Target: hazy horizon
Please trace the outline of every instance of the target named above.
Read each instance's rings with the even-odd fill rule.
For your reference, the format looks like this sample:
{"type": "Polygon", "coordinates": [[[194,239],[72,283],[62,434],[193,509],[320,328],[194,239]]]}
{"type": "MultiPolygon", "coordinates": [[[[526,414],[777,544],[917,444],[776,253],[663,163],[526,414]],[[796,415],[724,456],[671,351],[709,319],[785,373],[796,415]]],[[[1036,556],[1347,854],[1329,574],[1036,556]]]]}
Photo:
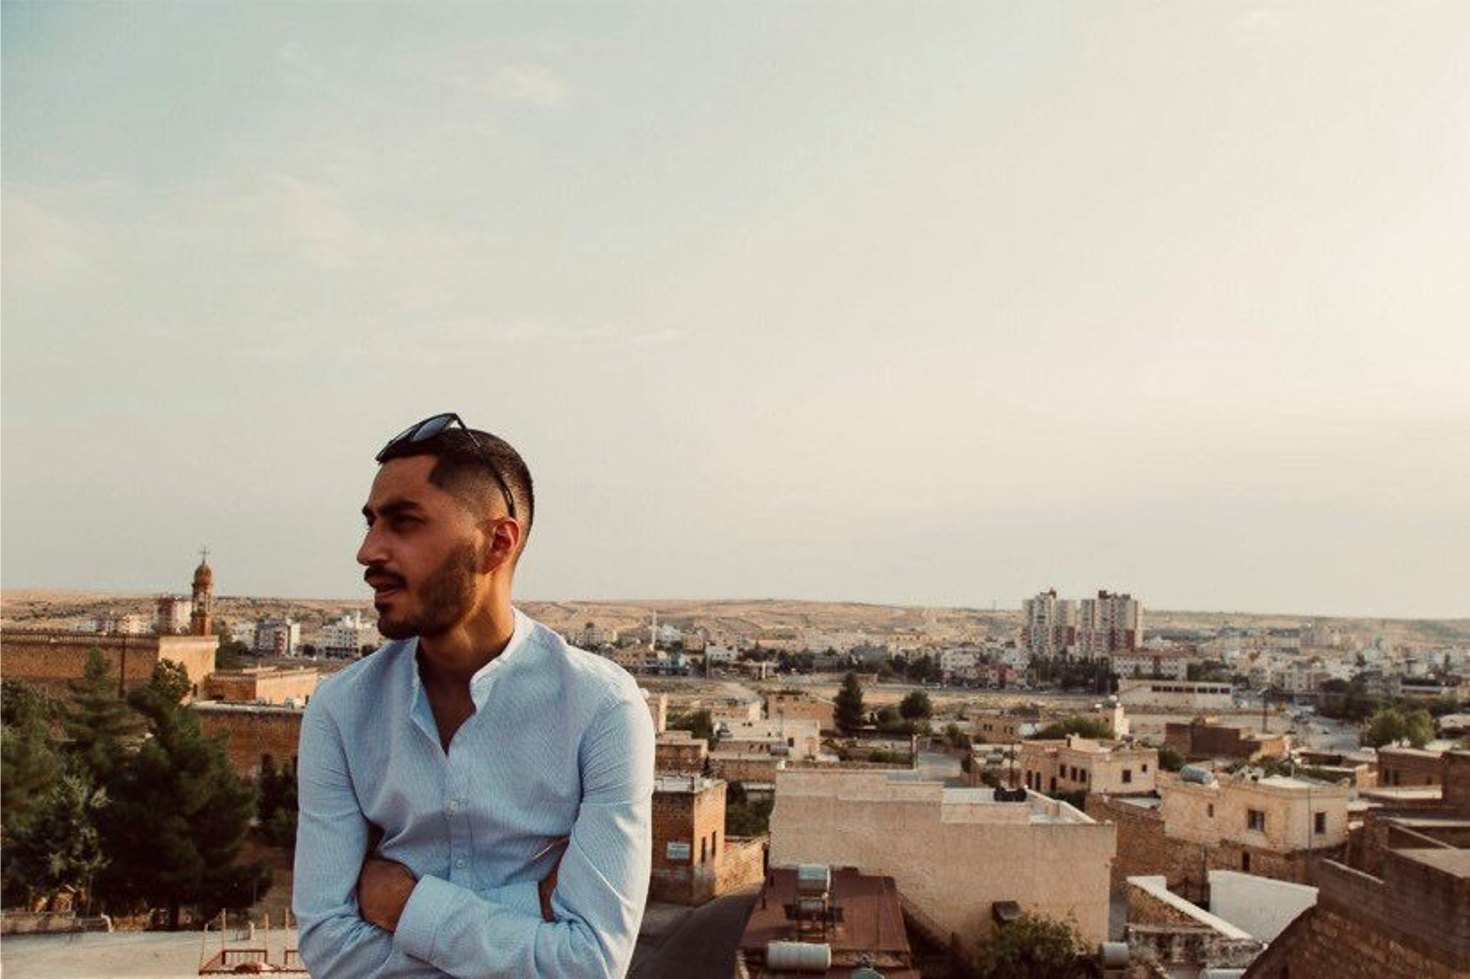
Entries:
{"type": "Polygon", "coordinates": [[[221,593],[278,597],[368,596],[353,558],[375,451],[410,422],[449,409],[520,447],[537,481],[537,514],[516,591],[526,601],[601,601],[609,593],[710,601],[760,593],[800,600],[985,608],[1054,587],[1069,598],[1115,589],[1155,609],[1414,619],[1470,616],[1470,57],[1470,5],[1328,3],[855,5],[85,5],[6,2],[0,9],[4,114],[0,572],[3,588],[181,592],[207,543],[221,593]]]}

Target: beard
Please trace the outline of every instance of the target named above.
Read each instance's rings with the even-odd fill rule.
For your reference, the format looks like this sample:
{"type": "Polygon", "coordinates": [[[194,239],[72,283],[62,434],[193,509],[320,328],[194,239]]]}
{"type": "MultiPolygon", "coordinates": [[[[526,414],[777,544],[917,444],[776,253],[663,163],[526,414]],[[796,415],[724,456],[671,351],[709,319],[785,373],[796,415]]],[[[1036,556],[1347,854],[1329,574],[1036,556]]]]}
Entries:
{"type": "Polygon", "coordinates": [[[379,614],[378,631],[387,639],[398,640],[414,637],[434,637],[443,634],[463,620],[475,605],[477,571],[476,548],[474,542],[466,542],[449,553],[443,563],[428,576],[418,590],[420,607],[417,613],[391,617],[388,613],[379,614]]]}

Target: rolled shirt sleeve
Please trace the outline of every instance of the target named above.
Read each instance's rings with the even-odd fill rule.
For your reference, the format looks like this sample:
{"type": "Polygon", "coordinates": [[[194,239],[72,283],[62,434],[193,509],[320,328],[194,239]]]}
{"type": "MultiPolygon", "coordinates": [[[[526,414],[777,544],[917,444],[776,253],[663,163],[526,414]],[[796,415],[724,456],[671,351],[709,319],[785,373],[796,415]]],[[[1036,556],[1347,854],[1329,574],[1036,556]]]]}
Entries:
{"type": "Polygon", "coordinates": [[[598,712],[581,743],[579,757],[584,795],[559,867],[552,907],[556,921],[546,923],[541,916],[538,886],[533,882],[517,883],[483,896],[432,875],[421,877],[402,913],[392,941],[397,949],[456,977],[619,977],[625,974],[632,956],[646,900],[651,868],[651,816],[655,738],[648,708],[619,689],[598,712]]]}

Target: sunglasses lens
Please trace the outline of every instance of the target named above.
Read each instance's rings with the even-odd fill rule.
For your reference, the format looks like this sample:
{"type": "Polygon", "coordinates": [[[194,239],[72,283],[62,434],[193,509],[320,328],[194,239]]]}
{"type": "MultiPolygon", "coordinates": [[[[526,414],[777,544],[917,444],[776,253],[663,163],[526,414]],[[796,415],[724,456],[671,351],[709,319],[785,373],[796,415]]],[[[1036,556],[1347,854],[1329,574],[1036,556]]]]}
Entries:
{"type": "Polygon", "coordinates": [[[430,419],[421,424],[414,433],[411,440],[415,442],[432,438],[444,431],[451,423],[455,416],[451,414],[443,414],[430,419]]]}

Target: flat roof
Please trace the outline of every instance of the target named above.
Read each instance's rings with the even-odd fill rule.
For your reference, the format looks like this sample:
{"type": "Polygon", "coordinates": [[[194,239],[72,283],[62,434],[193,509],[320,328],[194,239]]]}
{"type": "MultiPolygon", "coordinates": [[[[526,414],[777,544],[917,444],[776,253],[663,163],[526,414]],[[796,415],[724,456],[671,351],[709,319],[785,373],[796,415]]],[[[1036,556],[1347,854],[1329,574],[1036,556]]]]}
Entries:
{"type": "Polygon", "coordinates": [[[1470,878],[1470,849],[1446,848],[1405,849],[1394,852],[1417,862],[1425,864],[1460,878],[1470,878]]]}
{"type": "MultiPolygon", "coordinates": [[[[841,962],[850,967],[852,958],[861,953],[902,957],[907,964],[910,947],[895,883],[893,877],[864,875],[854,868],[833,868],[829,902],[841,909],[842,920],[827,929],[826,939],[832,950],[835,968],[841,962]]],[[[785,906],[797,901],[797,872],[795,868],[773,867],[768,872],[765,885],[753,908],[740,941],[740,948],[748,956],[763,959],[768,941],[798,941],[794,922],[786,918],[785,906]]],[[[901,975],[905,973],[878,967],[886,975],[901,975]]],[[[816,937],[808,932],[806,940],[817,941],[816,937]]],[[[829,970],[828,976],[846,974],[829,970]]]]}

